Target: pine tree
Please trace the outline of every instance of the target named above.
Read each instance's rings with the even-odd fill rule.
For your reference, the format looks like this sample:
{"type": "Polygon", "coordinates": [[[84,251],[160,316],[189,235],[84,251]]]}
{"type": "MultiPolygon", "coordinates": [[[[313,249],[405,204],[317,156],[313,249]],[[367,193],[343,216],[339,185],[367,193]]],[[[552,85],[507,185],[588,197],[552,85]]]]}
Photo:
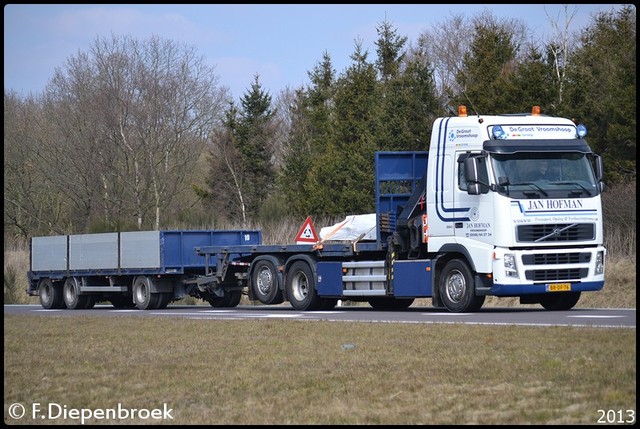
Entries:
{"type": "Polygon", "coordinates": [[[463,55],[463,66],[456,79],[463,92],[456,97],[457,104],[468,105],[470,112],[483,114],[492,113],[506,113],[512,111],[508,95],[512,91],[510,77],[514,70],[517,48],[513,40],[513,33],[511,29],[492,20],[487,21],[479,19],[474,24],[475,31],[469,51],[463,55]]]}
{"type": "Polygon", "coordinates": [[[247,173],[247,191],[250,203],[248,211],[251,217],[256,217],[262,204],[273,190],[275,179],[275,172],[272,161],[274,130],[272,121],[275,112],[271,108],[271,96],[262,89],[258,75],[256,75],[249,90],[240,100],[242,108],[238,122],[237,148],[240,154],[247,173]]]}
{"type": "Polygon", "coordinates": [[[379,129],[375,137],[378,150],[423,150],[428,146],[431,123],[437,107],[437,100],[432,71],[423,51],[418,48],[407,54],[404,47],[407,37],[399,37],[389,23],[385,22],[378,30],[378,66],[381,79],[378,84],[380,93],[379,129]]]}
{"type": "Polygon", "coordinates": [[[557,111],[557,107],[559,103],[559,85],[553,72],[554,68],[552,62],[546,61],[541,52],[533,46],[529,46],[524,61],[520,63],[511,77],[512,89],[508,95],[509,103],[512,107],[512,112],[531,112],[532,106],[537,105],[541,107],[543,113],[553,115],[557,111]]]}
{"type": "Polygon", "coordinates": [[[248,92],[241,97],[241,109],[237,109],[232,101],[226,113],[226,118],[222,128],[214,134],[211,155],[211,176],[208,182],[211,190],[210,196],[215,206],[224,208],[228,215],[246,225],[248,221],[256,218],[263,203],[274,189],[275,173],[271,156],[275,129],[272,121],[275,113],[271,108],[271,97],[262,89],[257,74],[248,92]]]}
{"type": "Polygon", "coordinates": [[[290,109],[291,123],[291,131],[287,139],[286,148],[285,162],[278,180],[278,187],[284,194],[292,215],[303,215],[314,214],[311,192],[307,187],[307,178],[313,161],[324,154],[329,146],[334,140],[333,110],[335,86],[335,74],[329,54],[325,52],[321,61],[309,72],[310,84],[307,88],[296,91],[294,102],[290,109]]]}
{"type": "Polygon", "coordinates": [[[567,101],[566,114],[587,125],[589,132],[587,137],[593,150],[605,156],[607,181],[612,184],[635,180],[636,170],[636,12],[635,6],[625,6],[617,12],[604,12],[596,16],[593,23],[582,32],[582,46],[575,51],[568,70],[567,101]]]}

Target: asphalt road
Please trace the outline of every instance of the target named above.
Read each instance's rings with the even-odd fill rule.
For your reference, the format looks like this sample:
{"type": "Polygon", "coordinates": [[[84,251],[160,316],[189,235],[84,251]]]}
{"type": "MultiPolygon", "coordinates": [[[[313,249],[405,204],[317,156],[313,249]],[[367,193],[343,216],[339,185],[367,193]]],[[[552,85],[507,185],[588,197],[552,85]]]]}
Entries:
{"type": "Polygon", "coordinates": [[[636,328],[636,309],[574,309],[567,311],[548,311],[544,309],[488,307],[473,313],[450,313],[443,310],[430,307],[412,307],[399,311],[381,311],[363,306],[339,306],[330,311],[321,311],[303,312],[295,310],[288,306],[239,306],[235,308],[218,309],[203,305],[193,306],[185,306],[169,305],[166,309],[160,310],[114,309],[111,305],[97,305],[91,310],[47,310],[38,305],[4,305],[4,315],[15,314],[45,316],[50,315],[72,317],[80,315],[115,317],[180,317],[192,319],[225,320],[260,319],[320,320],[328,321],[400,323],[438,323],[488,325],[554,326],[594,327],[609,328],[636,328]]]}

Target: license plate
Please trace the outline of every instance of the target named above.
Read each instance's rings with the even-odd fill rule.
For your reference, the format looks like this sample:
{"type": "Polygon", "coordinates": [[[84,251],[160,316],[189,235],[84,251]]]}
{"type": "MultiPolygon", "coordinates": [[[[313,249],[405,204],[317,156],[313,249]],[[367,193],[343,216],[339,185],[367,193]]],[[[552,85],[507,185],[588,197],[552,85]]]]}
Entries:
{"type": "Polygon", "coordinates": [[[571,291],[571,284],[569,283],[558,283],[556,284],[551,284],[547,285],[547,291],[553,292],[562,291],[571,291]]]}

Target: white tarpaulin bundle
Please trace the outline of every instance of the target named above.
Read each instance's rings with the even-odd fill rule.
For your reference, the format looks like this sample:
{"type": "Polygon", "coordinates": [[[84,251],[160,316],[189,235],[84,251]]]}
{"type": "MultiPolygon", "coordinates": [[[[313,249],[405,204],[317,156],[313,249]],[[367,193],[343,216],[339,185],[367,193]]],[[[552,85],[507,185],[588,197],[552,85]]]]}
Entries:
{"type": "Polygon", "coordinates": [[[358,239],[363,240],[376,240],[376,213],[371,214],[357,215],[346,216],[345,220],[332,226],[320,228],[320,241],[349,241],[358,239]]]}

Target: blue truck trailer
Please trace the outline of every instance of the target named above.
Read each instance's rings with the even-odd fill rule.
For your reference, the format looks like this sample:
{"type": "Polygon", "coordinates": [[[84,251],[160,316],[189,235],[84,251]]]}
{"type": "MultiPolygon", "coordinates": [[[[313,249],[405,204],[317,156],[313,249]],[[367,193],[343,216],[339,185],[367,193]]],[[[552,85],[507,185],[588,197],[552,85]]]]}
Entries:
{"type": "MultiPolygon", "coordinates": [[[[237,287],[227,287],[224,294],[216,295],[197,288],[198,279],[205,275],[205,258],[195,253],[194,248],[205,245],[241,245],[260,244],[262,240],[261,230],[175,230],[171,231],[140,231],[36,237],[31,238],[29,282],[28,295],[39,295],[41,304],[46,309],[90,309],[99,301],[110,301],[116,308],[137,307],[141,309],[158,309],[166,307],[170,302],[191,295],[209,302],[214,307],[236,306],[240,301],[242,291],[237,287]]],[[[231,261],[241,255],[226,255],[231,261]]]]}
{"type": "Polygon", "coordinates": [[[603,289],[606,251],[603,245],[601,194],[604,189],[602,157],[592,152],[585,139],[586,127],[569,119],[542,115],[536,105],[530,113],[499,115],[468,115],[463,105],[456,116],[439,118],[434,122],[429,151],[377,152],[375,156],[375,235],[363,234],[340,240],[327,238],[304,244],[263,244],[260,231],[150,231],[33,238],[28,294],[39,295],[44,308],[89,308],[98,300],[108,300],[115,306],[134,306],[140,309],[163,308],[170,302],[188,295],[206,300],[214,307],[235,307],[243,294],[266,305],[288,303],[297,310],[324,310],[333,308],[339,300],[363,301],[378,309],[400,309],[409,307],[416,298],[431,298],[434,305],[455,313],[479,310],[487,296],[519,297],[521,303],[537,303],[549,310],[568,310],[576,305],[582,293],[603,289]]]}

